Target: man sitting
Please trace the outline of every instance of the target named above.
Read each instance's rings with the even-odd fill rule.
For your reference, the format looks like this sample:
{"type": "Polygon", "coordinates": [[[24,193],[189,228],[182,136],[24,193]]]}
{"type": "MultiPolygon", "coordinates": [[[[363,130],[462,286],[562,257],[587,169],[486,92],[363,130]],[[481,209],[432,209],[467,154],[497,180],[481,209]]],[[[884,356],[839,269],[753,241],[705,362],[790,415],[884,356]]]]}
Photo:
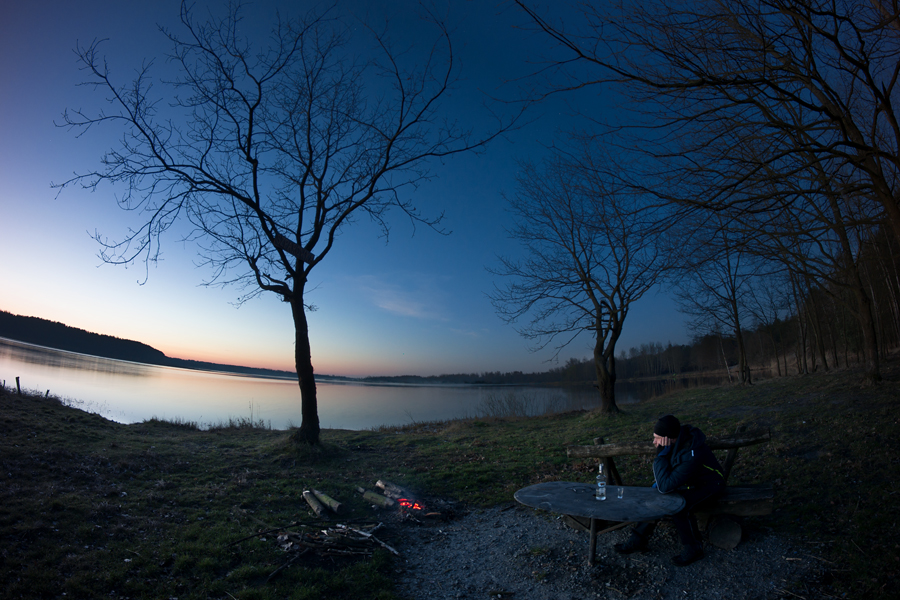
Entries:
{"type": "MultiPolygon", "coordinates": [[[[685,507],[672,517],[683,547],[681,554],[671,559],[676,566],[685,566],[703,558],[703,551],[695,516],[690,511],[703,501],[714,497],[724,492],[725,482],[722,468],[706,442],[706,435],[698,428],[682,424],[674,415],[666,415],[659,419],[654,428],[653,444],[659,449],[653,464],[655,486],[662,494],[677,493],[685,498],[685,507]]],[[[644,522],[634,527],[630,537],[626,542],[615,545],[615,550],[623,555],[648,549],[648,541],[656,527],[656,522],[644,522]]]]}

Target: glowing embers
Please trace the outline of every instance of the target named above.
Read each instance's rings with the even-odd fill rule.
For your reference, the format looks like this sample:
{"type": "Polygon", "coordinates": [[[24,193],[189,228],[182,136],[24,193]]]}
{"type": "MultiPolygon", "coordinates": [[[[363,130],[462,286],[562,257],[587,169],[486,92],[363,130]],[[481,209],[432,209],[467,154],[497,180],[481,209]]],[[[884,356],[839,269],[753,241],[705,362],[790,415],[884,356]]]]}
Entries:
{"type": "Polygon", "coordinates": [[[418,502],[404,498],[398,498],[397,501],[401,508],[410,510],[421,511],[425,508],[418,502]]]}

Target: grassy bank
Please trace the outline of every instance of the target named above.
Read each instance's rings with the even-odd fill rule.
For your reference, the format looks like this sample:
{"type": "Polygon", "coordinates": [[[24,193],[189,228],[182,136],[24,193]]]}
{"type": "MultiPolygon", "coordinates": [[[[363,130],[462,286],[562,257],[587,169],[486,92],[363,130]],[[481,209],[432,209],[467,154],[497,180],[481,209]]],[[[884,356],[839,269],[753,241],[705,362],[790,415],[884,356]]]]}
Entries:
{"type": "MultiPolygon", "coordinates": [[[[742,450],[732,475],[733,483],[774,482],[777,490],[775,515],[753,520],[749,525],[797,537],[827,566],[827,593],[854,598],[893,597],[900,570],[900,554],[895,531],[900,455],[900,364],[895,359],[885,369],[888,382],[863,388],[858,374],[845,372],[779,379],[744,388],[699,389],[645,402],[611,418],[585,412],[530,418],[457,421],[374,431],[323,430],[321,448],[306,450],[290,446],[287,432],[265,430],[241,420],[204,432],[187,423],[147,422],[126,427],[39,396],[19,396],[7,389],[0,396],[0,597],[133,598],[392,598],[391,559],[384,553],[359,563],[307,559],[270,576],[286,558],[271,537],[232,543],[261,529],[314,519],[301,496],[303,489],[318,488],[348,504],[346,519],[377,521],[379,516],[355,491],[356,486],[372,487],[377,478],[389,479],[427,495],[482,505],[509,503],[516,488],[546,479],[591,480],[596,464],[566,459],[566,444],[588,444],[598,434],[613,442],[646,438],[657,415],[670,411],[712,435],[731,433],[741,424],[772,429],[774,442],[742,450]]],[[[649,458],[619,461],[619,468],[628,484],[650,484],[649,458]]]]}

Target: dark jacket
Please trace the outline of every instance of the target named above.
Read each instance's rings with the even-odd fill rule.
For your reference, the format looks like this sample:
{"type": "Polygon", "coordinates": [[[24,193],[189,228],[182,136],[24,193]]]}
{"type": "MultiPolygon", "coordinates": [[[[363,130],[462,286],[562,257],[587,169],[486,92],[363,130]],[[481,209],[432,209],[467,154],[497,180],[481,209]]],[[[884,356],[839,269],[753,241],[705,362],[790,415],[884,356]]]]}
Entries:
{"type": "Polygon", "coordinates": [[[706,435],[698,428],[683,424],[675,444],[661,449],[654,462],[653,469],[657,488],[662,494],[693,487],[720,486],[724,484],[724,477],[722,468],[706,442],[706,435]]]}

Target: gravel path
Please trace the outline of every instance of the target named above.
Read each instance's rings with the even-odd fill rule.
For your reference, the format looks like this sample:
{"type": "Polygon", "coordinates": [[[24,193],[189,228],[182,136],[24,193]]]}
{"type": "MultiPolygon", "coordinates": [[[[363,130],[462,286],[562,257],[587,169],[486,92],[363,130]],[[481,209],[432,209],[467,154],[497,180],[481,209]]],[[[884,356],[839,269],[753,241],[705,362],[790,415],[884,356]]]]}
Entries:
{"type": "Polygon", "coordinates": [[[612,545],[628,537],[628,528],[599,536],[596,566],[587,566],[588,534],[568,528],[557,515],[551,515],[517,505],[470,512],[446,523],[404,525],[395,545],[401,554],[398,572],[400,595],[410,599],[470,598],[505,598],[513,600],[576,599],[601,598],[727,600],[821,597],[814,584],[821,579],[823,561],[814,555],[816,546],[789,540],[766,531],[751,530],[734,550],[724,550],[705,544],[706,558],[681,569],[671,564],[669,559],[681,550],[673,527],[665,522],[658,527],[649,552],[622,556],[615,553],[612,545]]]}

